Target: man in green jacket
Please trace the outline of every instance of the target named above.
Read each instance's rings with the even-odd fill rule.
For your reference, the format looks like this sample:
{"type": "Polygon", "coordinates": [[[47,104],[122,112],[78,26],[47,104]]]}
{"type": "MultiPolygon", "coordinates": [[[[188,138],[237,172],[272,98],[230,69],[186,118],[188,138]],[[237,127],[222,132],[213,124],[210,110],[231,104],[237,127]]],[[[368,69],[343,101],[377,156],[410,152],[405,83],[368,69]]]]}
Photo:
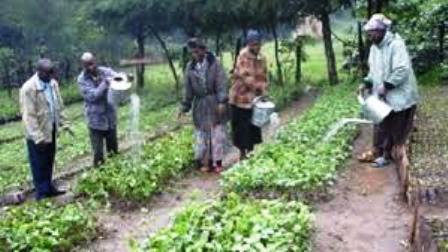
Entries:
{"type": "Polygon", "coordinates": [[[374,145],[376,157],[374,161],[374,167],[385,167],[393,157],[399,166],[407,166],[409,162],[407,158],[405,145],[408,137],[413,127],[413,122],[419,97],[416,78],[412,67],[411,60],[404,41],[399,35],[390,31],[391,21],[381,14],[375,14],[364,27],[369,39],[372,43],[368,60],[369,68],[369,75],[364,79],[364,83],[360,88],[361,92],[367,91],[374,95],[377,95],[389,104],[393,110],[390,115],[374,129],[374,145]]]}

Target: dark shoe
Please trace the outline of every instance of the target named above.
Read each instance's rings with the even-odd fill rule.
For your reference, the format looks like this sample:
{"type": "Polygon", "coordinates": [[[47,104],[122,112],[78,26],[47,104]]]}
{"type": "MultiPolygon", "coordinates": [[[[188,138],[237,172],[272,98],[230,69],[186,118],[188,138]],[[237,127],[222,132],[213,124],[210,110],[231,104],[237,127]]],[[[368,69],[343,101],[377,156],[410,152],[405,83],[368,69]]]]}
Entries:
{"type": "Polygon", "coordinates": [[[65,194],[66,192],[65,190],[61,190],[54,188],[53,188],[48,195],[50,197],[55,197],[65,194]]]}

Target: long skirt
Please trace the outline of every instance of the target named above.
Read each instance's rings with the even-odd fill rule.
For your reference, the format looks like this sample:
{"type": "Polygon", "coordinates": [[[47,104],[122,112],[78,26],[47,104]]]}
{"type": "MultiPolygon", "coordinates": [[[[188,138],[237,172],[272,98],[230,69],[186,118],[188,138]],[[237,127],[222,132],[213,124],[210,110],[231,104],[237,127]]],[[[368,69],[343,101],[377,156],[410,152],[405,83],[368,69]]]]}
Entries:
{"type": "Polygon", "coordinates": [[[222,161],[225,155],[227,143],[227,134],[225,125],[217,125],[210,130],[206,130],[196,129],[195,134],[196,141],[195,148],[195,159],[200,161],[207,162],[210,160],[216,163],[216,161],[222,161]]]}
{"type": "Polygon", "coordinates": [[[251,122],[253,111],[252,109],[246,109],[240,108],[236,106],[232,106],[232,120],[231,124],[232,126],[232,139],[235,146],[239,149],[245,151],[252,151],[255,145],[262,142],[262,133],[260,128],[253,125],[251,122]]]}
{"type": "Polygon", "coordinates": [[[375,148],[379,151],[379,155],[385,155],[390,158],[391,152],[393,147],[397,145],[402,145],[406,144],[407,139],[413,128],[414,122],[414,118],[416,110],[416,106],[412,106],[412,107],[402,111],[398,112],[392,112],[389,116],[385,118],[383,122],[378,125],[374,126],[374,144],[375,148]]]}

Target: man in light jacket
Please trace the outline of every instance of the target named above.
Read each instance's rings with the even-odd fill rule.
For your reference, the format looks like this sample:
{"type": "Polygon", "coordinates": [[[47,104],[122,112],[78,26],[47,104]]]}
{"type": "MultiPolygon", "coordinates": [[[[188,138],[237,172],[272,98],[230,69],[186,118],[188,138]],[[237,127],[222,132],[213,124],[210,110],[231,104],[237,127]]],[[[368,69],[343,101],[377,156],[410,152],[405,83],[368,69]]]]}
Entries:
{"type": "Polygon", "coordinates": [[[36,199],[38,200],[63,194],[64,192],[57,189],[52,182],[53,167],[55,159],[56,149],[56,134],[65,119],[62,114],[63,106],[63,102],[60,93],[57,81],[52,78],[53,72],[53,63],[48,59],[40,59],[37,64],[37,73],[28,80],[22,87],[20,91],[20,102],[23,122],[25,127],[28,152],[32,175],[36,193],[36,199]]]}
{"type": "Polygon", "coordinates": [[[387,165],[392,156],[399,166],[407,166],[409,162],[407,158],[405,145],[408,137],[413,127],[413,121],[419,97],[416,78],[412,67],[411,60],[404,41],[399,35],[390,31],[391,21],[381,14],[375,14],[364,27],[372,44],[368,60],[369,66],[369,73],[360,89],[362,91],[369,90],[373,95],[377,95],[392,107],[393,111],[383,122],[375,126],[374,138],[375,152],[377,157],[374,162],[374,167],[383,167],[387,165]]]}
{"type": "Polygon", "coordinates": [[[85,114],[87,118],[91,142],[94,155],[93,165],[97,167],[104,162],[104,142],[106,142],[106,149],[109,154],[118,154],[118,147],[116,121],[116,107],[108,100],[109,80],[118,74],[109,68],[97,66],[96,59],[92,53],[87,52],[82,55],[81,59],[84,70],[78,77],[78,83],[80,90],[85,102],[85,114]]]}

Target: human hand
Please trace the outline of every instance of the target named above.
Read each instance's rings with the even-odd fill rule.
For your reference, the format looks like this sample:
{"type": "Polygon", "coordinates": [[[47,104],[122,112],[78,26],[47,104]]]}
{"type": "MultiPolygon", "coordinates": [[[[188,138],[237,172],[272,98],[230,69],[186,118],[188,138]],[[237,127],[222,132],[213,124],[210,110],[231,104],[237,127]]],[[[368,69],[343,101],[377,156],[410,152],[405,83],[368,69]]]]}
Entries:
{"type": "Polygon", "coordinates": [[[219,116],[221,116],[225,114],[226,110],[226,105],[222,103],[218,104],[217,108],[217,112],[219,116]]]}
{"type": "Polygon", "coordinates": [[[367,89],[365,85],[363,84],[361,84],[358,88],[356,94],[357,95],[359,95],[364,96],[364,92],[365,93],[367,89]]]}
{"type": "Polygon", "coordinates": [[[47,151],[49,144],[43,141],[40,142],[35,144],[36,148],[39,152],[43,152],[47,151]]]}
{"type": "Polygon", "coordinates": [[[378,86],[376,92],[377,90],[377,94],[380,96],[385,96],[387,92],[387,90],[384,84],[382,84],[378,86]]]}

